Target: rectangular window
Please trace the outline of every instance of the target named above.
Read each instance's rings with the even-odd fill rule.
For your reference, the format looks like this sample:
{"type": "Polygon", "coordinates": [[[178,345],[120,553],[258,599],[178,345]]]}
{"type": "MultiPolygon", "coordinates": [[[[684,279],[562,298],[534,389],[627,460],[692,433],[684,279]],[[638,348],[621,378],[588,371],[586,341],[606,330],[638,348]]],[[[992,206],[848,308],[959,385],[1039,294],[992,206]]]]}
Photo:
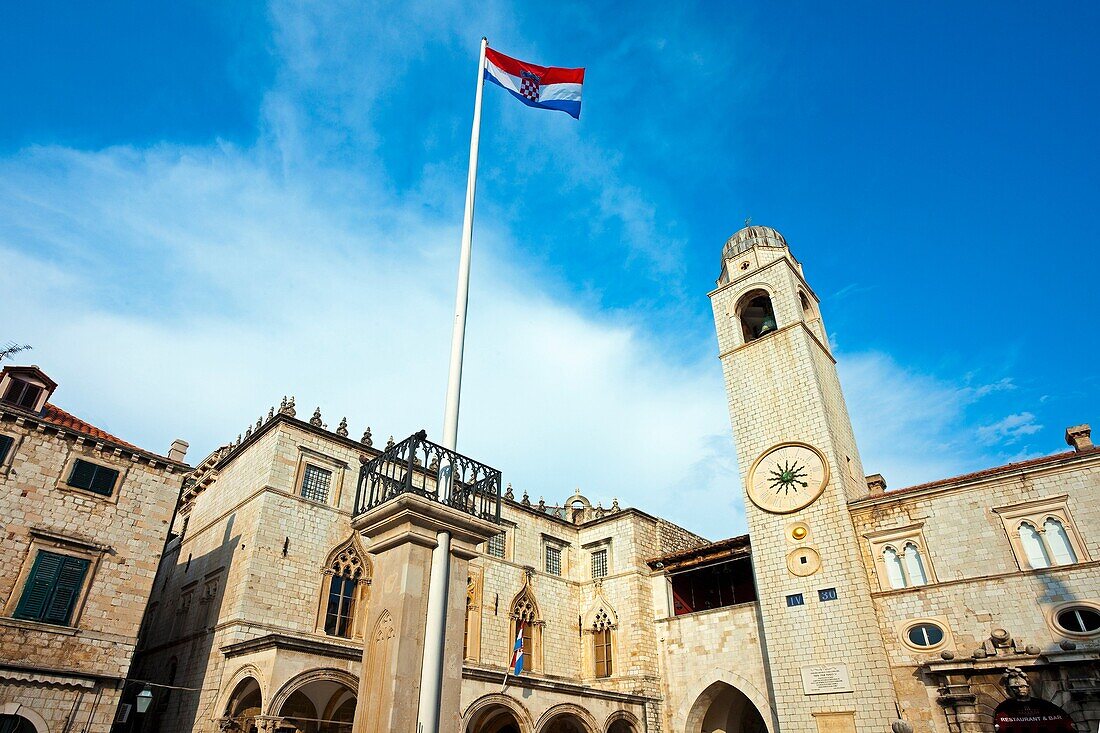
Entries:
{"type": "Polygon", "coordinates": [[[505,546],[506,532],[500,532],[499,534],[495,535],[488,540],[487,549],[487,553],[492,556],[500,558],[505,558],[505,546]]]}
{"type": "Polygon", "coordinates": [[[545,570],[547,573],[559,576],[561,575],[561,549],[551,545],[546,545],[545,550],[545,570]]]}
{"type": "Polygon", "coordinates": [[[608,553],[607,549],[601,549],[593,552],[591,556],[592,570],[592,578],[603,578],[607,576],[608,572],[608,553]]]}
{"type": "Polygon", "coordinates": [[[827,588],[818,590],[819,596],[819,600],[823,602],[830,601],[838,600],[838,594],[836,588],[827,588]]]}
{"type": "Polygon", "coordinates": [[[14,439],[10,436],[4,435],[0,435],[0,466],[3,465],[14,443],[14,439]]]}
{"type": "Polygon", "coordinates": [[[804,605],[804,599],[803,594],[799,593],[800,594],[792,594],[787,596],[786,599],[787,606],[790,607],[800,606],[804,605]]]}
{"type": "Polygon", "coordinates": [[[108,497],[112,494],[119,475],[119,471],[78,459],[74,463],[71,473],[66,483],[71,486],[91,491],[108,497]]]}
{"type": "Polygon", "coordinates": [[[3,397],[3,401],[28,409],[33,409],[41,394],[42,388],[22,380],[12,378],[3,397]]]}
{"type": "Polygon", "coordinates": [[[610,677],[612,673],[611,629],[604,629],[595,632],[594,638],[595,677],[602,678],[610,677]]]}
{"type": "Polygon", "coordinates": [[[330,584],[326,614],[325,630],[327,634],[348,638],[351,634],[351,625],[357,581],[351,578],[335,574],[331,579],[330,584]]]}
{"type": "Polygon", "coordinates": [[[14,614],[15,618],[62,625],[69,625],[90,564],[89,560],[39,550],[35,559],[14,614]]]}
{"type": "Polygon", "coordinates": [[[312,465],[306,464],[301,489],[301,496],[312,501],[327,502],[332,472],[312,465]]]}

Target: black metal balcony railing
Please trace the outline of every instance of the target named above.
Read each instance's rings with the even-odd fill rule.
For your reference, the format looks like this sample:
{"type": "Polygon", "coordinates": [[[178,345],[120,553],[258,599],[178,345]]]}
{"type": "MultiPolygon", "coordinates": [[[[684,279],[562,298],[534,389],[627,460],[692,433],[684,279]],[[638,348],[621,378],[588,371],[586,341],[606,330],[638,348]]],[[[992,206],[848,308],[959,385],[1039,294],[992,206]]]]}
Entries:
{"type": "Polygon", "coordinates": [[[411,493],[446,505],[479,518],[499,523],[501,500],[501,472],[488,466],[427,440],[423,430],[390,447],[381,454],[361,467],[354,510],[357,515],[367,511],[400,494],[411,493]],[[448,470],[451,476],[450,481],[445,480],[448,470]]]}

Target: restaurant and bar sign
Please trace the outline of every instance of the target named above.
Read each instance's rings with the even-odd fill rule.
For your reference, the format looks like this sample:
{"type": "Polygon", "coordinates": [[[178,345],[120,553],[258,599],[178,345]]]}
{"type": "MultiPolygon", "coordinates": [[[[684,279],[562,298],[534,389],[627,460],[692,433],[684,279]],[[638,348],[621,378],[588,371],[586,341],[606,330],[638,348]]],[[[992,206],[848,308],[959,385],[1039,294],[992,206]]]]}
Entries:
{"type": "Polygon", "coordinates": [[[1069,715],[1059,707],[1048,701],[1034,698],[1024,700],[1010,699],[1005,701],[996,708],[994,719],[994,728],[997,733],[1074,733],[1075,729],[1069,715]]]}

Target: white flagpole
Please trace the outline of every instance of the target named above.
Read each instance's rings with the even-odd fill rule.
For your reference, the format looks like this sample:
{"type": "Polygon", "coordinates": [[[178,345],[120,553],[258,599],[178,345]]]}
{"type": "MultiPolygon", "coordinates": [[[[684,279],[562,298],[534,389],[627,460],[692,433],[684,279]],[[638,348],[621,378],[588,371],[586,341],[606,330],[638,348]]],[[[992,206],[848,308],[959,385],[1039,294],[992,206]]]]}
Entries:
{"type": "MultiPolygon", "coordinates": [[[[464,340],[469,288],[474,203],[487,38],[481,39],[473,121],[454,320],[453,326],[442,445],[449,450],[456,450],[464,340]]],[[[420,729],[425,733],[438,733],[441,714],[441,701],[447,620],[446,615],[450,569],[450,532],[439,531],[433,553],[428,592],[425,643],[418,710],[420,729]]],[[[441,467],[437,489],[441,501],[450,497],[451,467],[447,460],[441,467]]]]}

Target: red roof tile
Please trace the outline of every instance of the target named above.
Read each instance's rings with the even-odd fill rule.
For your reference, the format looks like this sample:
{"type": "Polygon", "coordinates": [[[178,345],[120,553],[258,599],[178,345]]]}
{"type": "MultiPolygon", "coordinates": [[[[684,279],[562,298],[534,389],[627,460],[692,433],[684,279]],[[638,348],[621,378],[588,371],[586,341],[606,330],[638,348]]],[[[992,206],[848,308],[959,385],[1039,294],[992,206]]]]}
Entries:
{"type": "Polygon", "coordinates": [[[72,430],[104,441],[108,441],[130,449],[145,452],[144,450],[90,424],[65,411],[50,403],[46,403],[42,416],[44,420],[52,424],[72,430]]]}
{"type": "Polygon", "coordinates": [[[924,490],[943,487],[1010,473],[1020,470],[1035,468],[1048,464],[1052,464],[1079,456],[1090,455],[1100,452],[1100,445],[1078,451],[1069,451],[1006,464],[952,477],[894,490],[889,490],[884,493],[864,496],[849,503],[856,503],[871,499],[882,499],[924,490]]]}

